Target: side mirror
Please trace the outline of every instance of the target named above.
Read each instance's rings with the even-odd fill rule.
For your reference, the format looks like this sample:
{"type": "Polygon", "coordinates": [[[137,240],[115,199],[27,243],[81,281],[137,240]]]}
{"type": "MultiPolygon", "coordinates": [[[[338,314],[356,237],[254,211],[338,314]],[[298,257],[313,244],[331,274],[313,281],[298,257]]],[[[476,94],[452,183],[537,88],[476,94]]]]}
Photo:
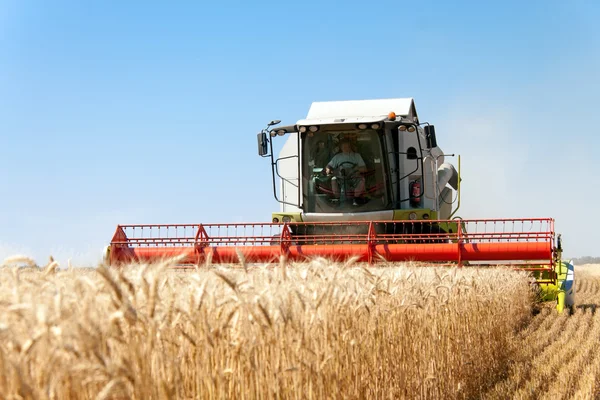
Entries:
{"type": "Polygon", "coordinates": [[[268,143],[267,136],[265,132],[260,132],[257,136],[258,148],[258,152],[259,156],[264,156],[268,154],[268,143]]]}
{"type": "Polygon", "coordinates": [[[427,148],[431,149],[432,148],[437,147],[437,142],[435,132],[435,127],[432,125],[426,125],[424,128],[427,144],[427,148]]]}

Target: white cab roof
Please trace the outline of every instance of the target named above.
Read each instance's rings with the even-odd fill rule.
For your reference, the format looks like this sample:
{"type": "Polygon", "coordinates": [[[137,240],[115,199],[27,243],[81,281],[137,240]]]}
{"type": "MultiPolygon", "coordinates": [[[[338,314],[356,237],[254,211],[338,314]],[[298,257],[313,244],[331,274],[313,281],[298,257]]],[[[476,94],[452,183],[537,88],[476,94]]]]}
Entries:
{"type": "Polygon", "coordinates": [[[418,122],[418,118],[415,107],[413,98],[397,98],[393,99],[358,100],[344,101],[318,102],[313,102],[305,120],[297,122],[303,125],[312,121],[319,121],[322,123],[334,123],[358,121],[380,121],[387,118],[388,114],[393,111],[397,116],[409,118],[412,121],[418,122]]]}

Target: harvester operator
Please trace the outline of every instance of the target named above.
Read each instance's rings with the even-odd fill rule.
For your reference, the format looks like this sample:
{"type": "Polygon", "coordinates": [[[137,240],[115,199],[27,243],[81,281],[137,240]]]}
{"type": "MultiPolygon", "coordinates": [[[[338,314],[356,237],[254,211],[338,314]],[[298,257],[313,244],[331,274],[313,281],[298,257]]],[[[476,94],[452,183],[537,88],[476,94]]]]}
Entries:
{"type": "MultiPolygon", "coordinates": [[[[348,183],[350,183],[354,188],[354,199],[361,197],[365,191],[365,177],[356,172],[363,173],[367,170],[365,162],[359,153],[352,151],[351,144],[348,140],[343,140],[340,142],[341,152],[335,155],[327,165],[324,172],[328,175],[332,174],[334,170],[338,169],[343,170],[343,175],[348,183]]],[[[333,194],[337,197],[339,197],[339,186],[337,179],[333,178],[331,182],[333,194]]],[[[357,204],[355,199],[353,204],[357,204]]]]}

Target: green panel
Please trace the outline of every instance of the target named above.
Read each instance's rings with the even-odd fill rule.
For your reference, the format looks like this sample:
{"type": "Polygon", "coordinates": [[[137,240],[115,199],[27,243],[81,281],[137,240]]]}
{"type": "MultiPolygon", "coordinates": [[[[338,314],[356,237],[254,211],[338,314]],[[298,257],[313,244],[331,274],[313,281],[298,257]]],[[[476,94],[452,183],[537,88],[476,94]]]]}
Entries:
{"type": "Polygon", "coordinates": [[[437,212],[429,209],[404,209],[400,210],[393,210],[393,220],[410,220],[409,215],[414,212],[417,216],[416,220],[424,220],[423,215],[428,215],[427,219],[432,220],[437,219],[437,212]]]}
{"type": "MultiPolygon", "coordinates": [[[[566,306],[567,291],[571,291],[575,288],[567,286],[568,263],[560,260],[555,263],[556,280],[555,283],[543,283],[539,284],[539,300],[543,302],[548,301],[556,301],[556,308],[559,313],[563,312],[566,306]]],[[[545,281],[554,279],[549,272],[535,272],[534,270],[533,275],[538,281],[545,281]]]]}

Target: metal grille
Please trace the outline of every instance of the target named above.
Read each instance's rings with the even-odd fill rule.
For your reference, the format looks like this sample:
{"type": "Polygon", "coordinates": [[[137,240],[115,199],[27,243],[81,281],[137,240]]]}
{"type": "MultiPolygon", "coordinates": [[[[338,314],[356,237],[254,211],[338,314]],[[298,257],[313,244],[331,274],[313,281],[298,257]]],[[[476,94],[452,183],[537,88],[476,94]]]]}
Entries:
{"type": "Polygon", "coordinates": [[[295,245],[348,243],[365,244],[375,242],[383,244],[390,243],[448,243],[457,242],[477,244],[482,243],[546,242],[551,244],[554,239],[554,224],[552,219],[482,219],[478,220],[426,221],[367,221],[300,223],[188,224],[156,225],[120,225],[111,244],[132,247],[185,247],[202,245],[207,246],[258,246],[275,245],[287,242],[295,245]],[[291,238],[281,234],[287,230],[291,233],[291,238]],[[120,228],[125,235],[119,235],[120,228]]]}

